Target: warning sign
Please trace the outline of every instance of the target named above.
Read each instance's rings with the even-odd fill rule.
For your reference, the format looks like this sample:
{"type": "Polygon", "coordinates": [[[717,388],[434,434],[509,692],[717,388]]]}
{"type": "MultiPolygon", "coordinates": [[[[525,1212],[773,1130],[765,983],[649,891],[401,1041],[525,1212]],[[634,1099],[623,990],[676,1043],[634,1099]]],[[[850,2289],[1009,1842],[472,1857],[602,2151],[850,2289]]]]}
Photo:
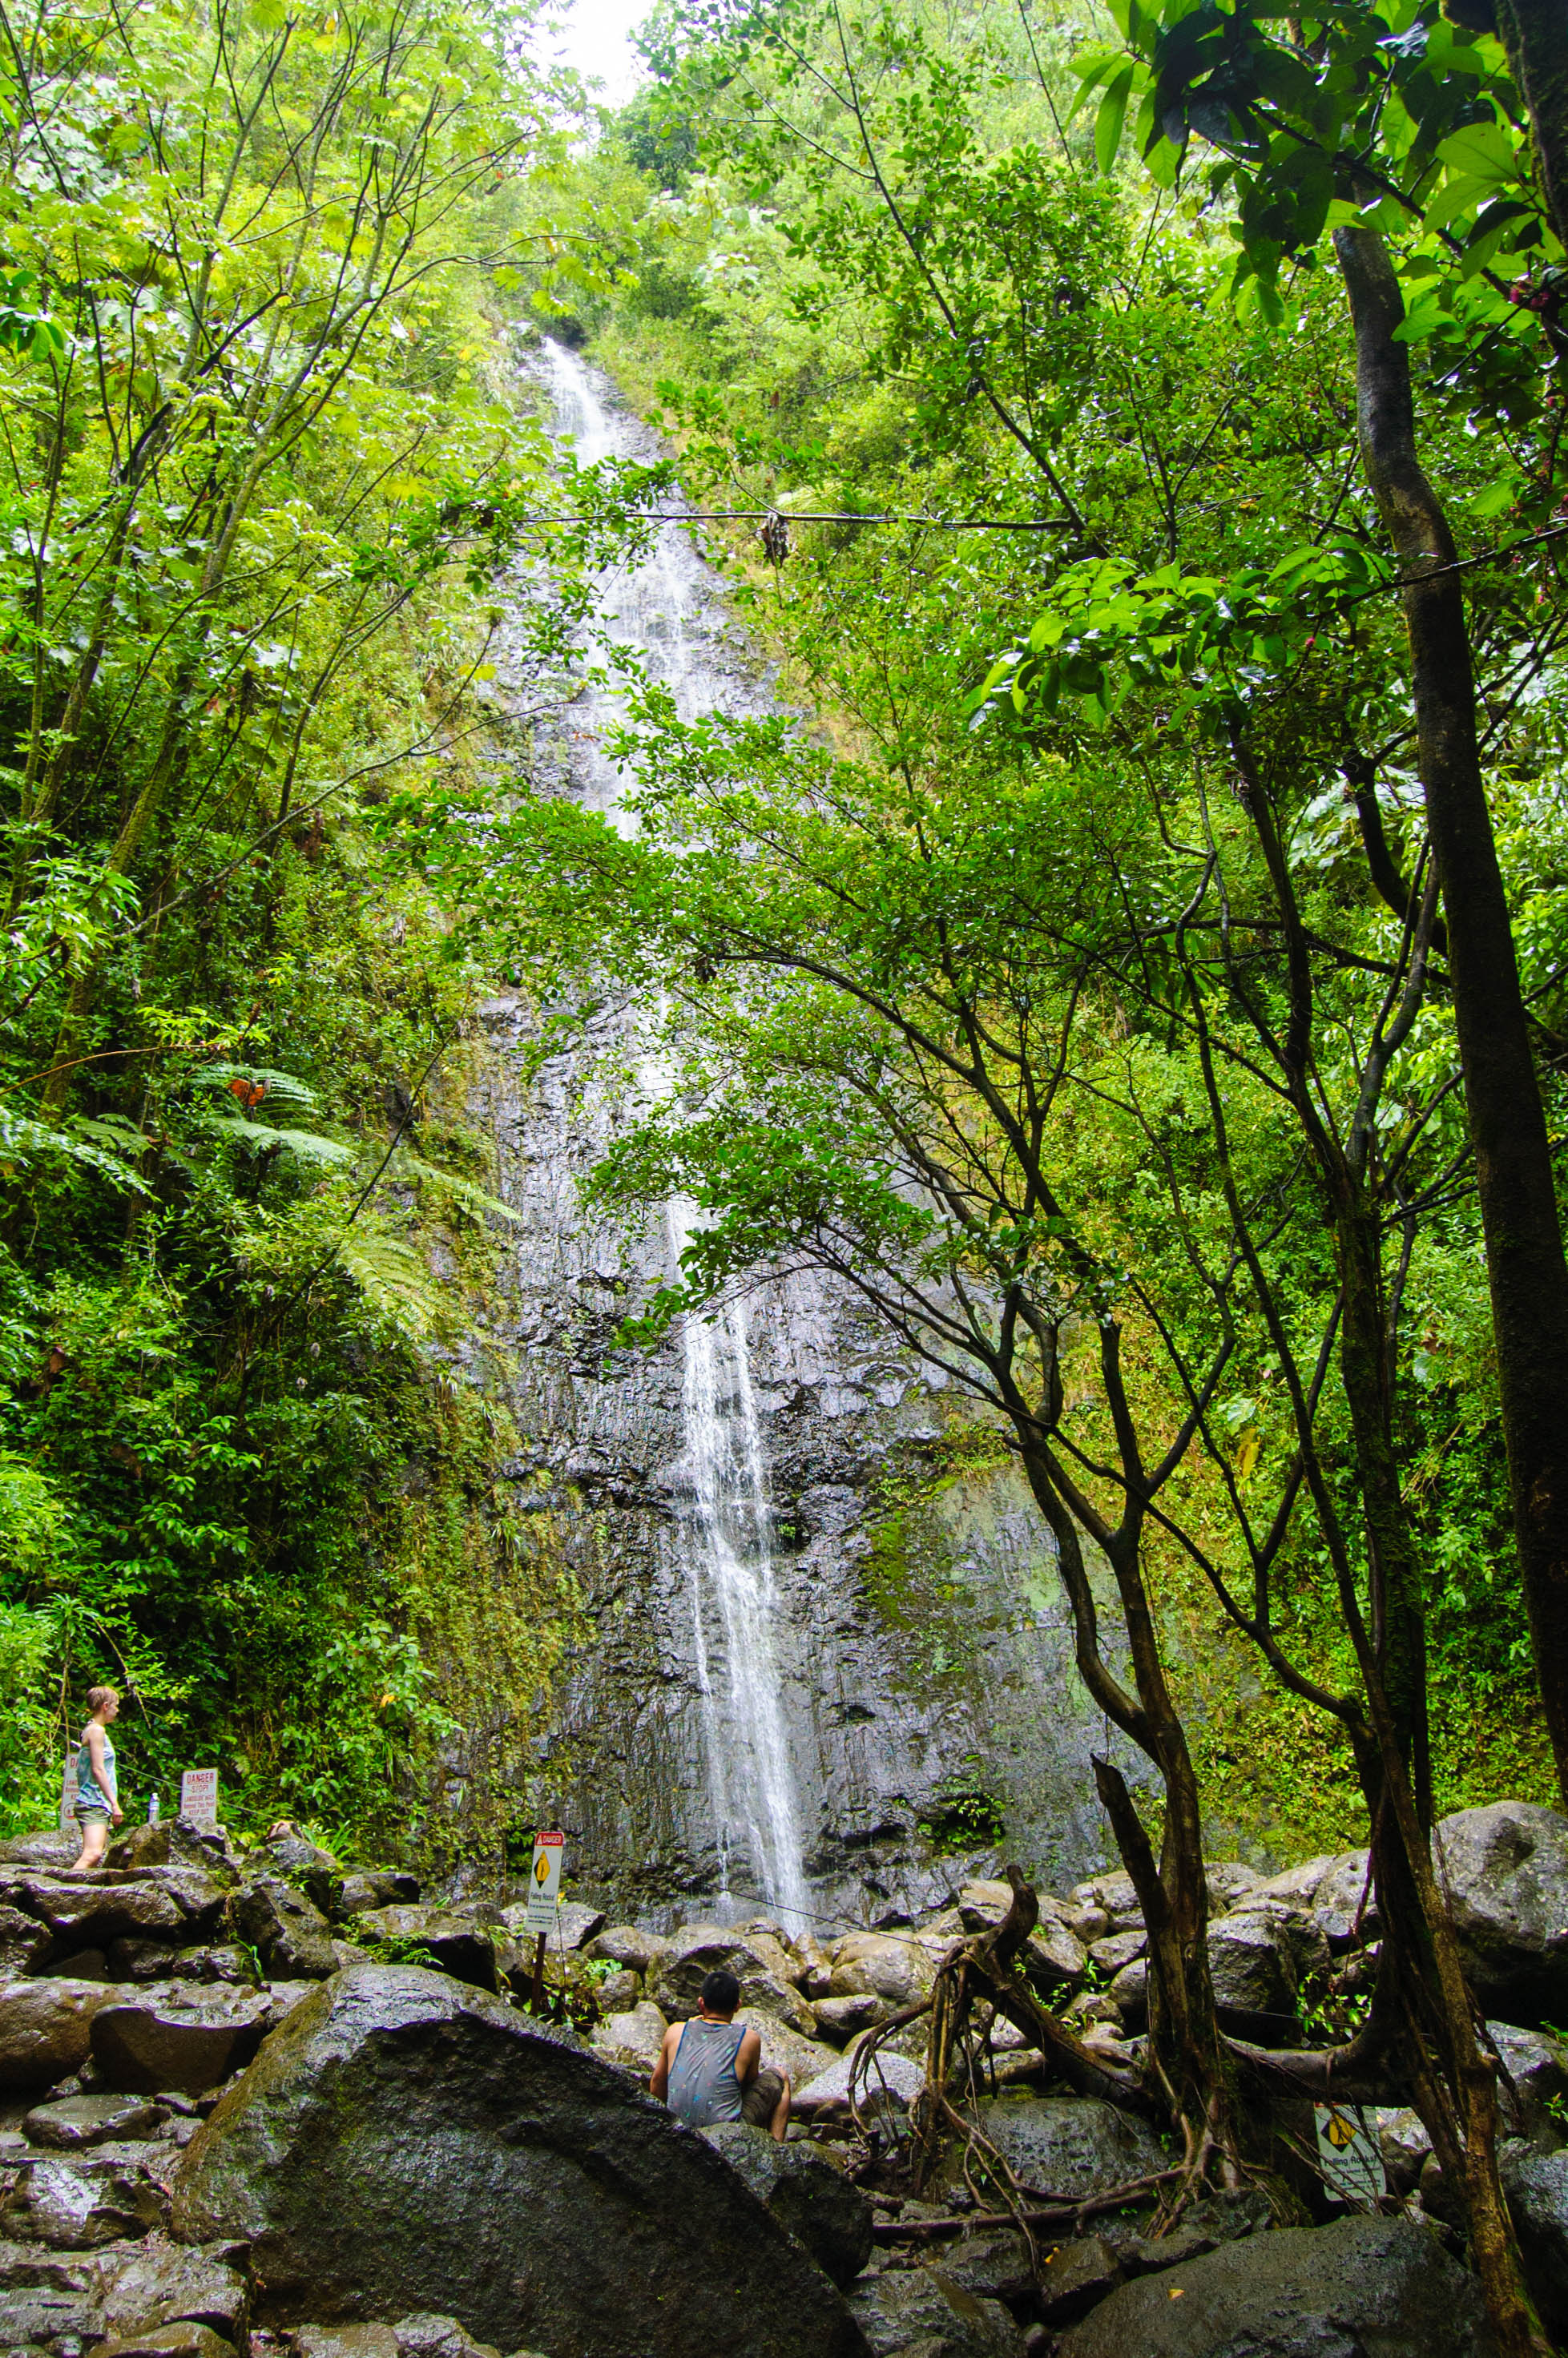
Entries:
{"type": "Polygon", "coordinates": [[[526,1929],[531,1932],[551,1932],[557,1928],[564,1854],[564,1833],[560,1832],[543,1832],[536,1833],[534,1848],[525,1917],[526,1929]]]}
{"type": "Polygon", "coordinates": [[[78,1794],[78,1754],[72,1750],[66,1757],[63,1764],[59,1823],[61,1832],[74,1833],[78,1831],[75,1810],[78,1794]]]}
{"type": "Polygon", "coordinates": [[[179,1815],[196,1825],[215,1829],[218,1823],[218,1771],[214,1769],[187,1770],[181,1777],[179,1815]]]}
{"type": "Polygon", "coordinates": [[[1361,2105],[1317,2105],[1318,2162],[1329,2193],[1341,2201],[1368,2205],[1387,2192],[1387,2179],[1374,2121],[1370,2125],[1361,2105]]]}

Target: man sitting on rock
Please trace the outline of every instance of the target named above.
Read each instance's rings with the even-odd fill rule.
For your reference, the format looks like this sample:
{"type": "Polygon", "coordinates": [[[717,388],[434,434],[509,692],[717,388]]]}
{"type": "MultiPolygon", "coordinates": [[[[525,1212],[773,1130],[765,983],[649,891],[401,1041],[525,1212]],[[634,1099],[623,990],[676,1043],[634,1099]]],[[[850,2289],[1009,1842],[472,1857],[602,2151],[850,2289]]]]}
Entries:
{"type": "Polygon", "coordinates": [[[665,2102],[677,2117],[694,2128],[735,2119],[770,2129],[775,2140],[784,2141],[790,2114],[791,2088],[787,2075],[775,2068],[761,2069],[761,2041],[757,2031],[732,2020],[740,2001],[740,1985],[734,1975],[721,1968],[708,1974],[700,1988],[698,2016],[667,2028],[650,2084],[651,2094],[665,2102]]]}

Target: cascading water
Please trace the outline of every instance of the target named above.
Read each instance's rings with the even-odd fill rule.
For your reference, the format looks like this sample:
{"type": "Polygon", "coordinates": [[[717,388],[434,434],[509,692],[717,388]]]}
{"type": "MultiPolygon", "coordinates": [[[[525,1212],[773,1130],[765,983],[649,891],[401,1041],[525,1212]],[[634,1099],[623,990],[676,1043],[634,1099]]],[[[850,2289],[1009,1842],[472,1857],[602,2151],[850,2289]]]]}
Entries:
{"type": "MultiPolygon", "coordinates": [[[[777,1603],[766,1454],[758,1413],[744,1305],[736,1302],[708,1320],[687,1317],[681,1334],[686,1483],[679,1507],[707,1756],[707,1772],[722,1877],[721,1905],[728,1901],[731,1863],[741,1851],[766,1899],[794,1920],[805,1920],[810,1907],[776,1634],[777,1603]]],[[[717,705],[725,682],[693,649],[686,623],[694,606],[714,595],[711,579],[679,526],[664,527],[650,562],[605,584],[601,616],[609,630],[664,677],[684,718],[717,705]]],[[[560,345],[547,341],[545,351],[557,420],[585,464],[616,453],[622,440],[580,363],[560,345]]],[[[620,799],[619,775],[601,749],[600,730],[614,715],[612,699],[591,688],[577,709],[586,708],[579,784],[594,806],[616,816],[620,799]]],[[[674,1200],[665,1214],[669,1272],[674,1274],[693,1226],[694,1207],[674,1200]]],[[[645,1086],[656,1083],[657,1066],[648,1058],[641,1065],[645,1086]]]]}

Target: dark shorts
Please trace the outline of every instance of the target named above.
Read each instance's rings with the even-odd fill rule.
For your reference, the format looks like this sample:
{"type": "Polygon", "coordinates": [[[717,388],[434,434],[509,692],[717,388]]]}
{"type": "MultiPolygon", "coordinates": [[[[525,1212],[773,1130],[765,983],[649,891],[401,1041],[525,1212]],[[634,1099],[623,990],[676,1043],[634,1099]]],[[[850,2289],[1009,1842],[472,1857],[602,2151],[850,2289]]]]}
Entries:
{"type": "Polygon", "coordinates": [[[770,2125],[784,2092],[784,2076],[773,2068],[763,2068],[742,2093],[741,2119],[752,2125],[765,2127],[770,2125]]]}

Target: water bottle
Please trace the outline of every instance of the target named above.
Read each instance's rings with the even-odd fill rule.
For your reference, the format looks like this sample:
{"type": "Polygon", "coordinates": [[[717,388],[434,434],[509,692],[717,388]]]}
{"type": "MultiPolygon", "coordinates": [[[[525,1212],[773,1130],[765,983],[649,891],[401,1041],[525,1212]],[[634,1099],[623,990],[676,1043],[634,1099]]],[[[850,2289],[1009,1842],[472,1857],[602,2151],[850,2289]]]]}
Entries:
{"type": "Polygon", "coordinates": [[[155,1827],[158,1825],[160,1817],[158,1795],[155,1789],[150,1795],[147,1812],[147,1824],[155,1827]]]}

